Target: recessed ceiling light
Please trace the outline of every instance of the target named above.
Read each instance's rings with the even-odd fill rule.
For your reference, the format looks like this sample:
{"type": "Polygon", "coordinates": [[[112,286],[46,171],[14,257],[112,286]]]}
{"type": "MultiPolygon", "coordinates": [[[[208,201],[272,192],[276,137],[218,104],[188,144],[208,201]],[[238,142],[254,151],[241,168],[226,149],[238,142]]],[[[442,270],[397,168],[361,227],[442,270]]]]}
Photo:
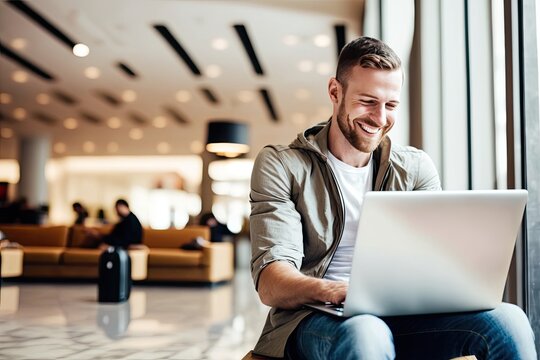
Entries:
{"type": "Polygon", "coordinates": [[[96,67],[92,66],[91,67],[87,67],[84,71],[84,75],[89,79],[93,79],[92,80],[99,78],[101,74],[100,70],[96,67]]]}
{"type": "Polygon", "coordinates": [[[90,141],[85,141],[82,146],[83,146],[83,151],[86,153],[91,153],[95,152],[96,148],[96,146],[94,142],[90,141]]]}
{"type": "Polygon", "coordinates": [[[294,124],[299,125],[305,125],[307,121],[307,117],[305,114],[301,113],[293,113],[292,116],[292,120],[294,124]]]}
{"type": "Polygon", "coordinates": [[[206,75],[210,78],[215,78],[219,77],[222,73],[221,67],[220,67],[217,65],[209,65],[206,69],[206,75]]]}
{"type": "Polygon", "coordinates": [[[312,61],[308,60],[303,60],[298,63],[298,69],[302,72],[309,72],[313,70],[314,65],[312,61]]]}
{"type": "Polygon", "coordinates": [[[157,128],[165,128],[167,125],[167,118],[163,116],[156,116],[152,121],[153,126],[157,128]]]}
{"type": "Polygon", "coordinates": [[[228,48],[228,43],[226,39],[222,38],[216,38],[212,40],[211,44],[212,48],[216,49],[217,50],[224,50],[228,48]]]}
{"type": "Polygon", "coordinates": [[[134,140],[141,140],[143,137],[143,131],[139,128],[134,128],[129,131],[129,137],[134,140]]]}
{"type": "Polygon", "coordinates": [[[190,145],[190,149],[192,153],[199,154],[203,152],[204,150],[204,146],[202,142],[198,141],[192,141],[190,145]]]}
{"type": "Polygon", "coordinates": [[[3,92],[1,93],[0,94],[0,103],[3,104],[8,104],[12,102],[12,96],[8,93],[3,92]]]}
{"type": "Polygon", "coordinates": [[[238,93],[238,98],[241,102],[246,103],[253,101],[255,98],[255,94],[251,91],[247,90],[243,90],[238,93]]]}
{"type": "Polygon", "coordinates": [[[310,98],[311,97],[311,93],[306,89],[297,89],[295,93],[295,97],[300,100],[306,100],[310,98]]]}
{"type": "Polygon", "coordinates": [[[24,71],[20,70],[19,70],[12,72],[12,80],[18,83],[26,83],[28,80],[28,73],[24,71]]]}
{"type": "Polygon", "coordinates": [[[27,112],[24,108],[20,107],[18,107],[13,110],[13,117],[18,120],[22,120],[26,118],[27,116],[27,112]]]}
{"type": "Polygon", "coordinates": [[[19,50],[23,50],[27,45],[27,40],[23,38],[16,38],[11,41],[11,45],[14,49],[19,50]]]}
{"type": "Polygon", "coordinates": [[[121,127],[122,125],[121,119],[117,117],[112,117],[107,120],[107,125],[112,129],[117,129],[121,127]]]}
{"type": "Polygon", "coordinates": [[[78,123],[77,119],[70,117],[71,118],[66,118],[63,123],[63,124],[66,129],[73,130],[77,128],[78,127],[78,123]]]}
{"type": "Polygon", "coordinates": [[[158,143],[156,148],[159,154],[168,154],[171,150],[171,145],[167,142],[162,142],[158,143]]]}
{"type": "Polygon", "coordinates": [[[1,128],[0,131],[0,137],[7,139],[12,138],[14,133],[12,129],[10,128],[1,128]]]}
{"type": "Polygon", "coordinates": [[[137,93],[133,90],[127,90],[123,91],[121,96],[124,102],[134,102],[137,98],[137,93]]]}
{"type": "Polygon", "coordinates": [[[185,103],[191,100],[192,96],[190,92],[186,90],[179,90],[176,94],[176,99],[178,102],[185,103]]]}
{"type": "Polygon", "coordinates": [[[328,35],[322,34],[318,34],[320,35],[316,35],[313,39],[314,44],[318,47],[327,47],[330,45],[331,41],[330,37],[328,35]]]}
{"type": "Polygon", "coordinates": [[[300,40],[298,36],[294,35],[285,35],[282,40],[285,45],[290,46],[294,46],[298,44],[300,40]]]}
{"type": "Polygon", "coordinates": [[[82,43],[75,44],[72,50],[74,55],[78,57],[85,57],[89,54],[90,50],[88,46],[82,43]]]}
{"type": "Polygon", "coordinates": [[[329,63],[323,62],[317,64],[316,69],[317,73],[321,75],[328,75],[332,72],[332,68],[329,63]]]}
{"type": "Polygon", "coordinates": [[[119,144],[116,142],[109,142],[107,145],[107,151],[110,153],[114,153],[118,152],[119,148],[119,144]]]}
{"type": "Polygon", "coordinates": [[[62,154],[66,152],[67,148],[66,144],[62,142],[58,142],[53,145],[53,150],[55,153],[62,154]]]}
{"type": "Polygon", "coordinates": [[[41,105],[48,105],[50,102],[50,97],[48,94],[44,93],[41,93],[36,96],[36,102],[41,105]]]}

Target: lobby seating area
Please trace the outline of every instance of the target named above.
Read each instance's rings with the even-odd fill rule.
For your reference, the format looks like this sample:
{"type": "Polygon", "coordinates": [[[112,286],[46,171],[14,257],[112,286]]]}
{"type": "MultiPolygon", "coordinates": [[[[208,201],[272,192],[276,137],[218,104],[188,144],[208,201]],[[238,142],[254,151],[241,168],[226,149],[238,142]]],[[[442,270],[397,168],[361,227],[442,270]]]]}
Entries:
{"type": "MultiPolygon", "coordinates": [[[[209,228],[202,226],[188,226],[187,228],[162,230],[144,229],[143,244],[131,246],[128,250],[131,261],[131,276],[133,280],[142,281],[194,282],[213,283],[232,280],[234,271],[233,245],[229,243],[207,243],[199,250],[183,250],[179,246],[190,242],[198,236],[208,240],[210,236],[209,228]]],[[[10,247],[2,250],[2,277],[45,278],[60,279],[64,278],[77,279],[97,279],[99,256],[103,250],[97,249],[81,248],[87,230],[82,226],[72,226],[0,225],[0,229],[6,236],[9,241],[19,244],[20,248],[10,247]]],[[[110,232],[110,227],[99,227],[100,232],[110,232]]]]}

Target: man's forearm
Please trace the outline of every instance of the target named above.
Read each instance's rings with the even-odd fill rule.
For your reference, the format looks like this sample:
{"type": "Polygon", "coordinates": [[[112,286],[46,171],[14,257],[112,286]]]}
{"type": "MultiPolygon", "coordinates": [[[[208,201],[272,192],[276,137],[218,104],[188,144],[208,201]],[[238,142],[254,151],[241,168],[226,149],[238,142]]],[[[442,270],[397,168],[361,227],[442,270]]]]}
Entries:
{"type": "Polygon", "coordinates": [[[259,295],[263,303],[269,306],[287,309],[294,309],[299,308],[302,304],[327,301],[337,303],[344,301],[347,289],[347,284],[343,282],[332,281],[315,278],[304,275],[290,264],[283,261],[277,261],[268,265],[261,273],[258,286],[259,295]]]}

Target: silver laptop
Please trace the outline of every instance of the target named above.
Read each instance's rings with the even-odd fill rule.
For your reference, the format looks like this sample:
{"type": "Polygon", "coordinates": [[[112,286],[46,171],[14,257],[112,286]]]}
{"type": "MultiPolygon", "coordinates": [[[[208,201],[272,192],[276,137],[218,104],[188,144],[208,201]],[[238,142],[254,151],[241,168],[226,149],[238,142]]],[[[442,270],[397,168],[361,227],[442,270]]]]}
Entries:
{"type": "Polygon", "coordinates": [[[310,304],[306,306],[342,317],[347,317],[359,314],[371,314],[379,316],[407,315],[475,311],[494,308],[501,302],[513,251],[527,199],[527,190],[490,190],[482,191],[368,192],[365,197],[354,253],[352,269],[345,303],[340,306],[329,304],[310,304]]]}

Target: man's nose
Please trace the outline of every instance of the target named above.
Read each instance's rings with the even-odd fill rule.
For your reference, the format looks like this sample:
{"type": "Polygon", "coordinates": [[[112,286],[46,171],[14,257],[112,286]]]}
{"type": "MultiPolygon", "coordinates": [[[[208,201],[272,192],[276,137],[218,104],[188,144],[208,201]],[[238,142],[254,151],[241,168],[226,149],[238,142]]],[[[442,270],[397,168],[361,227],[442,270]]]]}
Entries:
{"type": "Polygon", "coordinates": [[[376,125],[380,127],[382,127],[387,124],[386,123],[386,109],[383,104],[375,107],[371,113],[371,119],[374,123],[374,125],[376,125]]]}

